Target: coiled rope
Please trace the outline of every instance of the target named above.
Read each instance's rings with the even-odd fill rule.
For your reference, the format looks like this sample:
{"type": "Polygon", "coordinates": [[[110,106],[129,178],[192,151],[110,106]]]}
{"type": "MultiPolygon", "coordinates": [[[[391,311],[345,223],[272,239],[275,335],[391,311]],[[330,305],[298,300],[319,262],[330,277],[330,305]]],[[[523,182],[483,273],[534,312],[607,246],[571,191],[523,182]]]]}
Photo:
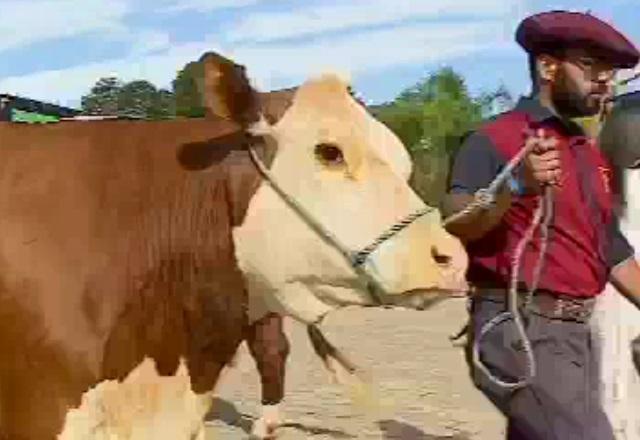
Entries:
{"type": "MultiPolygon", "coordinates": [[[[512,257],[510,286],[508,294],[508,310],[498,315],[483,325],[479,334],[474,338],[472,359],[475,366],[487,376],[489,380],[501,387],[513,390],[527,386],[536,374],[536,365],[531,344],[526,332],[522,317],[518,307],[518,288],[521,260],[527,245],[531,242],[537,228],[541,225],[541,244],[540,251],[534,270],[532,283],[524,301],[525,308],[528,305],[537,287],[542,269],[547,248],[549,227],[553,214],[553,193],[551,187],[546,187],[543,194],[537,197],[538,204],[531,223],[525,234],[519,242],[512,257]],[[512,316],[526,357],[526,373],[524,378],[515,382],[506,382],[493,375],[483,363],[480,357],[480,342],[487,333],[512,316]]],[[[468,205],[462,210],[446,218],[443,222],[445,226],[469,215],[479,210],[487,210],[495,205],[497,192],[511,175],[513,171],[535,147],[535,142],[522,148],[508,163],[495,178],[487,188],[482,188],[475,193],[473,202],[468,205]]],[[[451,340],[456,340],[469,331],[470,321],[456,334],[450,337],[451,340]]]]}

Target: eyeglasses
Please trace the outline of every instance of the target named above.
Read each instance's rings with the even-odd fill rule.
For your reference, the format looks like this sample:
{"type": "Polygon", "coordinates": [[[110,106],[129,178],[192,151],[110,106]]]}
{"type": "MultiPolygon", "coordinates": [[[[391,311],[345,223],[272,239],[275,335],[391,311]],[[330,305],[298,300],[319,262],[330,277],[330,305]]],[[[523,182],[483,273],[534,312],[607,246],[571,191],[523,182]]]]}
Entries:
{"type": "Polygon", "coordinates": [[[580,57],[576,58],[567,58],[566,61],[580,68],[585,75],[585,77],[593,81],[611,81],[614,79],[617,69],[607,63],[588,57],[580,57]]]}

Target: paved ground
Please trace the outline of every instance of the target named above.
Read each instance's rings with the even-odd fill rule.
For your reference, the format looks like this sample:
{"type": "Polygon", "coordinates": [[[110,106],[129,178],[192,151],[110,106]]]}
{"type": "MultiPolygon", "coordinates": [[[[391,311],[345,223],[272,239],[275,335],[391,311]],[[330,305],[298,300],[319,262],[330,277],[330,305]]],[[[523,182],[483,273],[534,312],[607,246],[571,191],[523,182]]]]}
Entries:
{"type": "MultiPolygon", "coordinates": [[[[349,309],[328,317],[322,328],[326,336],[369,374],[375,398],[364,399],[365,405],[351,399],[349,390],[331,382],[320,360],[315,357],[303,327],[288,320],[286,327],[293,347],[288,363],[287,394],[284,406],[286,426],[278,430],[279,440],[319,439],[470,440],[495,440],[501,438],[504,424],[501,417],[469,381],[461,348],[452,346],[447,336],[459,329],[465,315],[463,300],[455,299],[440,304],[428,311],[349,309]]],[[[259,377],[243,344],[235,367],[226,371],[220,384],[214,410],[210,418],[207,440],[245,439],[259,410],[259,377]]]]}

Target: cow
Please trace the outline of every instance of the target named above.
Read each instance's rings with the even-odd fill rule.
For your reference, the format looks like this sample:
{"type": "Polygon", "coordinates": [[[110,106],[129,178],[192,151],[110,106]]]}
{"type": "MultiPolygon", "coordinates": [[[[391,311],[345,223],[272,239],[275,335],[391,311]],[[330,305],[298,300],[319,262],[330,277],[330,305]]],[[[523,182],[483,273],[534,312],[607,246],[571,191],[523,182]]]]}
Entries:
{"type": "MultiPolygon", "coordinates": [[[[257,420],[253,423],[252,438],[268,438],[282,422],[282,415],[279,406],[284,397],[286,364],[290,349],[290,344],[283,328],[283,319],[281,315],[271,312],[266,313],[261,301],[256,304],[251,302],[248,306],[248,315],[249,321],[244,336],[249,352],[255,363],[260,377],[262,410],[257,420]]],[[[191,62],[184,67],[192,73],[192,86],[198,93],[206,117],[230,119],[230,111],[222,100],[215,93],[214,87],[206,88],[205,81],[213,83],[222,63],[226,68],[241,69],[245,68],[215,52],[207,52],[199,60],[191,62]]],[[[327,340],[317,327],[309,325],[307,329],[311,345],[325,365],[335,381],[340,383],[344,376],[339,374],[340,370],[352,375],[356,373],[356,367],[338,350],[327,340]]],[[[272,124],[277,122],[291,105],[297,86],[263,93],[257,92],[259,107],[264,118],[272,124]]],[[[349,86],[349,91],[353,96],[353,91],[349,86]]]]}
{"type": "Polygon", "coordinates": [[[330,73],[312,77],[297,88],[293,101],[276,124],[261,116],[257,95],[243,69],[219,64],[219,70],[203,81],[229,112],[226,118],[165,121],[113,121],[63,122],[42,126],[0,124],[0,351],[0,435],[10,440],[83,439],[204,439],[204,421],[220,371],[229,363],[245,335],[249,303],[254,317],[275,313],[317,326],[331,311],[350,305],[420,307],[434,295],[466,290],[467,257],[460,242],[443,230],[439,211],[425,205],[406,183],[412,164],[400,140],[353,99],[344,80],[330,73]]]}
{"type": "MultiPolygon", "coordinates": [[[[264,314],[265,309],[258,300],[258,304],[249,303],[249,323],[245,335],[247,346],[257,368],[260,378],[262,411],[252,428],[252,438],[265,438],[273,434],[282,421],[280,405],[284,398],[286,366],[287,359],[290,351],[290,344],[283,329],[283,320],[281,315],[271,312],[264,314]]],[[[207,88],[205,84],[206,78],[215,78],[221,64],[237,69],[244,68],[233,61],[214,52],[207,52],[199,60],[189,63],[184,67],[192,72],[193,88],[197,90],[208,117],[229,118],[230,112],[223,102],[216,96],[212,88],[207,88]]],[[[356,366],[328,341],[316,326],[308,325],[307,331],[312,348],[323,362],[335,382],[342,383],[345,376],[354,376],[357,372],[356,366]]],[[[297,88],[292,87],[258,94],[259,105],[265,119],[271,123],[277,122],[290,106],[297,88]]],[[[349,85],[349,93],[355,97],[355,93],[349,85]]],[[[364,105],[363,101],[356,97],[359,103],[364,105]]]]}

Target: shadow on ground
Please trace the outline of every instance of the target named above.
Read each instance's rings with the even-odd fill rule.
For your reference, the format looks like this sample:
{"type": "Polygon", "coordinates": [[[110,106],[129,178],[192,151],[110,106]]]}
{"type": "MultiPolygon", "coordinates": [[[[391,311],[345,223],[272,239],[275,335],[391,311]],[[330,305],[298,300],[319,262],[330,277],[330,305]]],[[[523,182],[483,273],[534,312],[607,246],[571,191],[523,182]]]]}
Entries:
{"type": "MultiPolygon", "coordinates": [[[[226,424],[243,430],[246,434],[250,434],[253,422],[257,419],[254,416],[242,413],[238,411],[234,404],[219,398],[213,398],[212,410],[206,417],[207,422],[220,421],[226,424]]],[[[332,437],[336,439],[351,439],[356,437],[339,430],[334,430],[315,426],[311,426],[298,423],[284,423],[279,429],[291,428],[309,435],[323,435],[332,437]]]]}
{"type": "Polygon", "coordinates": [[[233,404],[223,399],[214,398],[212,402],[212,409],[206,417],[206,422],[220,421],[226,424],[226,425],[236,427],[242,429],[246,434],[250,433],[255,417],[248,414],[240,413],[233,404]]]}
{"type": "Polygon", "coordinates": [[[463,433],[458,433],[442,436],[431,435],[409,424],[394,420],[383,420],[378,422],[378,425],[383,435],[383,439],[388,440],[471,440],[469,436],[463,433]]]}

